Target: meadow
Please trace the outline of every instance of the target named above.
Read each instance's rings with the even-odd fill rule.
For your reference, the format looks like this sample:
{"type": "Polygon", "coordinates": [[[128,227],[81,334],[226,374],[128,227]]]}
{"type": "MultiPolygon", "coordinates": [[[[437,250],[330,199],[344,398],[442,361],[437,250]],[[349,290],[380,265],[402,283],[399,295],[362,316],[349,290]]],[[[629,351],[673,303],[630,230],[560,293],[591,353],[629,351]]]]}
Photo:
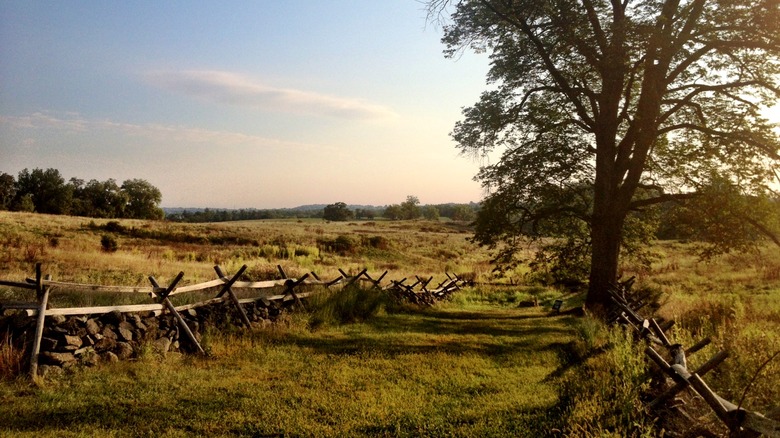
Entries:
{"type": "MultiPolygon", "coordinates": [[[[311,324],[317,312],[288,314],[276,325],[247,332],[234,328],[206,331],[203,342],[212,354],[206,358],[173,354],[161,357],[150,350],[133,361],[70,370],[57,377],[33,383],[6,373],[0,383],[0,435],[39,436],[658,436],[667,425],[654,413],[647,414],[639,401],[648,393],[650,371],[639,348],[620,330],[610,329],[592,319],[551,313],[548,306],[557,298],[566,299],[565,310],[581,304],[580,294],[525,282],[523,267],[502,278],[493,273],[489,253],[467,241],[471,231],[461,223],[417,221],[327,222],[320,220],[277,220],[203,224],[179,224],[126,220],[114,221],[20,213],[0,212],[0,278],[17,281],[32,275],[34,262],[43,262],[43,271],[60,281],[147,286],[149,274],[164,281],[183,271],[188,284],[213,279],[215,264],[232,273],[246,263],[248,278],[255,280],[278,278],[278,264],[292,277],[313,271],[325,280],[337,277],[339,269],[355,273],[365,268],[375,278],[387,269],[389,279],[418,276],[444,280],[444,272],[459,274],[478,283],[453,295],[452,300],[427,309],[387,306],[353,323],[311,324]],[[535,300],[540,307],[524,307],[535,300]],[[106,235],[115,243],[106,247],[106,235]],[[502,282],[513,286],[487,285],[502,282]]],[[[766,361],[780,349],[780,249],[764,246],[751,253],[726,255],[704,263],[691,253],[692,243],[657,242],[652,269],[626,262],[623,276],[637,276],[637,288],[652,289],[660,298],[659,316],[675,319],[674,341],[689,345],[707,335],[715,342],[690,359],[693,368],[721,349],[728,349],[732,356],[707,381],[718,393],[751,409],[767,413],[780,399],[780,360],[766,361]]],[[[53,294],[52,306],[126,299],[122,297],[78,297],[53,294]]],[[[0,369],[14,358],[0,338],[0,369]]],[[[0,287],[0,299],[17,299],[20,292],[0,287]]],[[[702,410],[699,420],[717,429],[713,414],[702,410]]],[[[318,307],[329,306],[326,297],[318,307]]]]}

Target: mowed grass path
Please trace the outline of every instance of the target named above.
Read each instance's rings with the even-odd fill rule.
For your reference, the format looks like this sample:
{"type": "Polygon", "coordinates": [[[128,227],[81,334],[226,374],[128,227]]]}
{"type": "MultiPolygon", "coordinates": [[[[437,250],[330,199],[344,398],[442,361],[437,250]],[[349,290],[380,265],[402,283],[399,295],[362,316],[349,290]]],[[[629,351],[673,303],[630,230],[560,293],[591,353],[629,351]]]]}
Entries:
{"type": "Polygon", "coordinates": [[[554,375],[561,366],[561,347],[575,338],[571,319],[561,316],[551,317],[536,309],[483,308],[468,310],[444,308],[417,313],[383,314],[365,323],[328,327],[310,333],[300,321],[291,320],[288,328],[260,330],[248,335],[211,333],[206,340],[214,354],[210,359],[174,356],[162,359],[151,353],[135,362],[108,364],[72,373],[36,388],[22,381],[0,384],[0,434],[10,436],[374,436],[546,436],[554,425],[554,410],[557,400],[554,375]]]}

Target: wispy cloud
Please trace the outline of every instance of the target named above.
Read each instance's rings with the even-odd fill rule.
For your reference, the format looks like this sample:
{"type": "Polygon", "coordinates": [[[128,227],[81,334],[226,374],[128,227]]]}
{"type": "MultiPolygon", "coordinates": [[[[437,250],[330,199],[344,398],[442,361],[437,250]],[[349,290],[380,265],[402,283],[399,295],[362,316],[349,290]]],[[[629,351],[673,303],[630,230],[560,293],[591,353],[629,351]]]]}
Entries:
{"type": "Polygon", "coordinates": [[[302,148],[306,149],[321,146],[286,141],[236,132],[203,129],[183,126],[156,124],[134,124],[102,119],[88,119],[73,113],[57,115],[46,112],[39,112],[21,116],[0,116],[0,125],[8,128],[28,130],[50,130],[68,133],[101,132],[107,132],[113,135],[124,135],[132,137],[140,137],[153,140],[160,144],[180,144],[184,145],[203,144],[220,147],[227,147],[241,145],[261,148],[278,147],[285,149],[294,148],[302,148]]]}
{"type": "Polygon", "coordinates": [[[190,70],[188,71],[157,71],[146,73],[145,77],[148,82],[158,87],[178,93],[220,103],[257,109],[349,119],[382,119],[398,117],[389,107],[371,103],[361,99],[333,96],[302,90],[273,87],[249,77],[232,72],[205,70],[190,70]]]}

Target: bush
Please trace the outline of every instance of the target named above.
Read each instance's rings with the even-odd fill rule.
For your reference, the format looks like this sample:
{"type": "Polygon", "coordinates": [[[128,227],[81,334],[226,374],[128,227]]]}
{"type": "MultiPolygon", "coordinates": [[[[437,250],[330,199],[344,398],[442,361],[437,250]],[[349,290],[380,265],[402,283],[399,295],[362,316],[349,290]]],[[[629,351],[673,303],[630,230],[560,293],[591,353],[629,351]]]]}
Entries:
{"type": "Polygon", "coordinates": [[[359,242],[347,235],[340,235],[333,240],[325,239],[319,239],[318,243],[320,247],[328,251],[343,255],[348,255],[356,253],[360,246],[359,242]]]}
{"type": "Polygon", "coordinates": [[[118,244],[116,240],[113,236],[107,235],[103,235],[101,238],[101,244],[103,252],[115,252],[118,248],[118,244]]]}
{"type": "Polygon", "coordinates": [[[382,250],[386,250],[390,248],[390,241],[386,238],[382,236],[373,236],[366,239],[368,246],[378,249],[382,250]]]}
{"type": "Polygon", "coordinates": [[[117,221],[108,221],[103,227],[103,229],[110,232],[123,233],[126,231],[126,228],[117,221]]]}

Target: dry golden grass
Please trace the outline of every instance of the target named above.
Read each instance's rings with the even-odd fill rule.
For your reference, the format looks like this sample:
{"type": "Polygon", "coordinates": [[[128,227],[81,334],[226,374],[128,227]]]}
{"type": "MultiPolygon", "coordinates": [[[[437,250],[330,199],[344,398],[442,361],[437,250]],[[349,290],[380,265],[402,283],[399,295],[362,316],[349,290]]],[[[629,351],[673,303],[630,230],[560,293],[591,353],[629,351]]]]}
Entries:
{"type": "Polygon", "coordinates": [[[326,279],[338,277],[340,269],[355,273],[364,268],[376,276],[387,270],[399,277],[442,276],[446,272],[463,273],[472,271],[474,266],[486,266],[489,255],[465,239],[470,235],[460,226],[429,222],[366,222],[338,223],[319,220],[270,220],[207,224],[179,224],[125,220],[116,221],[124,228],[140,230],[147,237],[136,237],[129,233],[112,233],[99,228],[111,221],[9,212],[0,212],[0,243],[5,249],[0,267],[0,277],[14,279],[30,276],[35,262],[43,262],[45,272],[57,280],[108,284],[145,285],[147,275],[169,279],[181,271],[185,272],[185,282],[197,282],[214,278],[213,265],[220,265],[228,272],[235,272],[242,264],[247,264],[250,272],[271,275],[276,272],[276,265],[281,265],[289,275],[296,276],[312,271],[326,279]],[[117,252],[109,253],[102,251],[100,239],[105,234],[113,236],[118,244],[117,252]],[[328,244],[345,235],[352,243],[352,248],[342,251],[332,249],[328,244]],[[224,240],[241,239],[252,243],[231,243],[191,242],[198,239],[224,240]]]}

